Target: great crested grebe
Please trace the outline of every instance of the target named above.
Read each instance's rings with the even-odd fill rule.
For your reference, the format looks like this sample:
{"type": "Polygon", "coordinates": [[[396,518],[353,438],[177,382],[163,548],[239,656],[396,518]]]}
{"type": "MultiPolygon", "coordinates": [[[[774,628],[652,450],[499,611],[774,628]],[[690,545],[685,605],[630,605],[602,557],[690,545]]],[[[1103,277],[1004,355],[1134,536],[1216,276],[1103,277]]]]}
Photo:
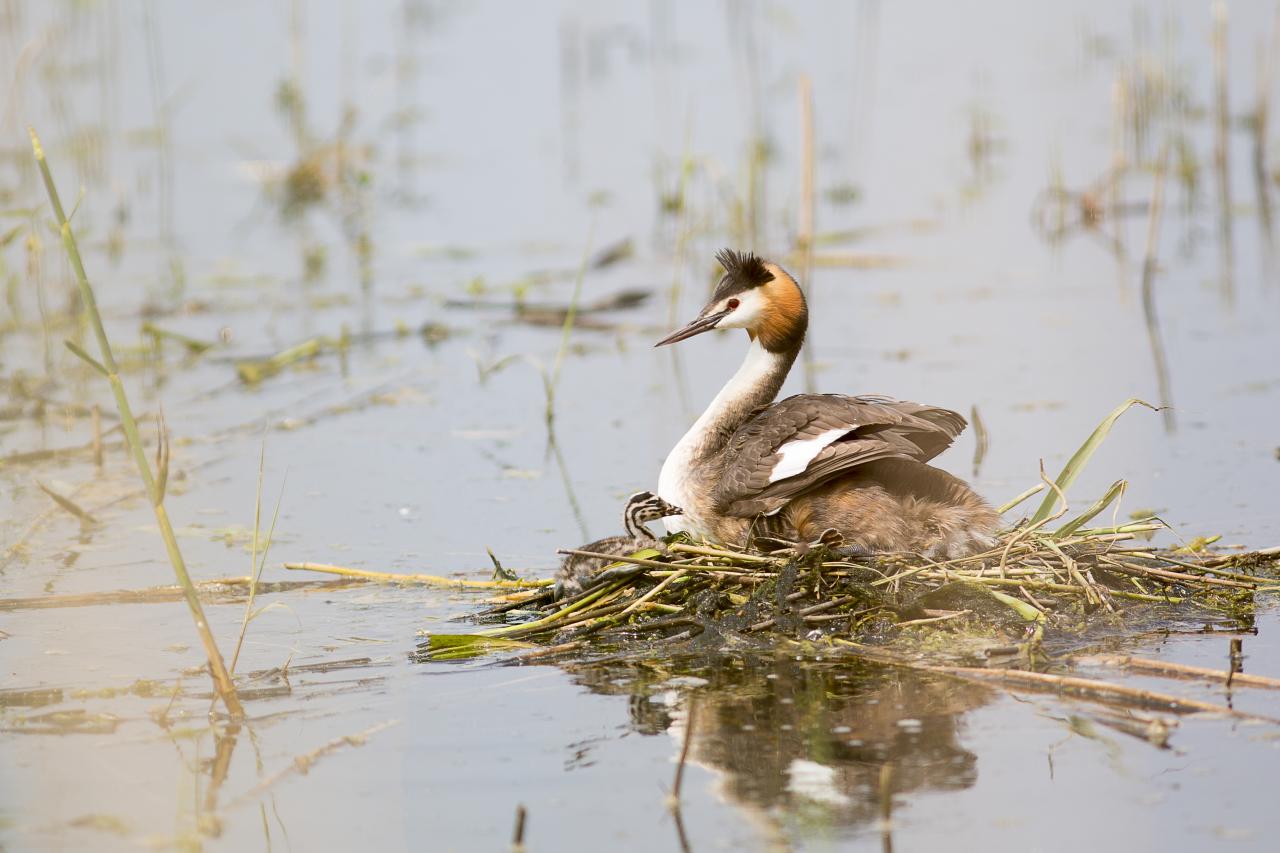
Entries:
{"type": "MultiPolygon", "coordinates": [[[[682,510],[648,491],[634,493],[628,500],[623,511],[623,524],[625,535],[607,537],[582,546],[579,550],[622,556],[653,545],[657,540],[647,528],[644,523],[680,514],[682,510]]],[[[584,581],[606,565],[608,561],[577,555],[567,555],[556,572],[554,589],[556,599],[582,591],[584,581]]]]}
{"type": "Polygon", "coordinates": [[[954,557],[992,546],[999,515],[963,481],[925,463],[946,449],[967,424],[963,417],[949,410],[883,397],[804,393],[773,403],[803,344],[808,322],[807,304],[795,279],[780,267],[753,255],[724,250],[716,256],[725,271],[710,301],[693,320],[655,345],[671,344],[714,329],[744,328],[752,341],[743,364],[669,454],[660,473],[658,495],[685,511],[665,523],[669,532],[683,531],[713,541],[745,545],[760,535],[811,543],[833,529],[850,551],[914,551],[936,557],[954,557]]]}

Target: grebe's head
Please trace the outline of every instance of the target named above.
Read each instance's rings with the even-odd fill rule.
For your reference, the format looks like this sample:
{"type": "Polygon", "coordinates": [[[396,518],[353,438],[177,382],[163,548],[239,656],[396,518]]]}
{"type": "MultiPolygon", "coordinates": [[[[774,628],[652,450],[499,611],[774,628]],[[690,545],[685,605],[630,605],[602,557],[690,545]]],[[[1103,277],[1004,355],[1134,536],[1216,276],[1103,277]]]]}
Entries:
{"type": "Polygon", "coordinates": [[[695,319],[658,342],[655,346],[671,344],[714,329],[744,328],[753,340],[758,340],[765,349],[776,352],[798,350],[803,340],[807,326],[807,306],[803,295],[794,278],[782,268],[751,253],[740,253],[725,248],[716,257],[725,271],[711,298],[695,319]]]}
{"type": "Polygon", "coordinates": [[[644,526],[646,522],[659,520],[665,517],[683,514],[683,510],[648,491],[634,493],[629,499],[624,509],[624,527],[627,533],[634,538],[653,538],[648,529],[644,526]]]}

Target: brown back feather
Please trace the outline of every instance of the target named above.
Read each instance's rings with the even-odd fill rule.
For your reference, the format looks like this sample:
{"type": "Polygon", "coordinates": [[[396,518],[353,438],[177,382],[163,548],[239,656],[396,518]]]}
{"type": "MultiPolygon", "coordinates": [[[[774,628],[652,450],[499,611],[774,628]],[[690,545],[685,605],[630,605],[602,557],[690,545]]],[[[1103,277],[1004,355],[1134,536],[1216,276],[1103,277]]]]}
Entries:
{"type": "Polygon", "coordinates": [[[854,397],[842,395],[795,395],[759,411],[728,439],[723,457],[726,462],[712,499],[719,510],[729,516],[746,517],[774,512],[792,500],[861,465],[881,459],[908,459],[925,463],[946,449],[967,424],[963,417],[953,411],[878,396],[854,397]],[[787,442],[809,440],[840,427],[850,431],[816,455],[803,472],[770,484],[769,477],[780,459],[779,448],[787,442]]]}

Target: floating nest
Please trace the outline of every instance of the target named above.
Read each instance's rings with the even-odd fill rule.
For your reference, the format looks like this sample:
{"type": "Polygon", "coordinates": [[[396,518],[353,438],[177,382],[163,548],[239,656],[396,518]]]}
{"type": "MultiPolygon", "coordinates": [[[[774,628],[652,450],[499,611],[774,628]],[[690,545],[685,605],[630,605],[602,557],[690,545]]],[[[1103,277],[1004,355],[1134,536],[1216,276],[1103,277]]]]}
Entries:
{"type": "Polygon", "coordinates": [[[1234,553],[1213,552],[1199,542],[1181,549],[1160,549],[1141,541],[1165,525],[1153,518],[1109,528],[1044,530],[1044,525],[1026,524],[1003,533],[996,548],[959,559],[933,561],[916,554],[893,554],[862,558],[839,557],[820,545],[768,553],[692,543],[679,537],[629,555],[613,556],[574,550],[566,552],[611,561],[579,594],[555,601],[550,587],[510,593],[474,619],[503,624],[466,635],[431,635],[418,654],[431,659],[462,657],[496,647],[539,644],[559,653],[590,643],[619,646],[643,640],[668,642],[691,640],[710,631],[718,643],[733,635],[776,635],[813,639],[829,635],[860,642],[887,643],[918,627],[938,636],[981,638],[987,650],[1003,645],[1033,652],[1049,630],[1079,635],[1101,616],[1133,622],[1142,617],[1213,616],[1235,619],[1251,614],[1257,592],[1277,589],[1280,548],[1234,553]]]}
{"type": "Polygon", "coordinates": [[[1179,548],[1155,547],[1150,540],[1168,525],[1152,514],[1108,527],[1088,526],[1122,498],[1127,483],[1118,480],[1096,501],[1070,520],[1065,493],[1118,418],[1140,400],[1127,400],[1104,419],[1053,480],[1041,473],[1042,483],[998,508],[1003,515],[1041,491],[1045,495],[1036,512],[1000,534],[995,548],[958,559],[934,560],[913,552],[848,558],[817,542],[769,552],[695,542],[680,535],[623,555],[568,549],[562,553],[600,560],[603,567],[575,595],[557,600],[549,581],[526,581],[533,589],[509,589],[473,618],[490,626],[468,634],[431,633],[419,644],[418,659],[463,658],[497,649],[537,646],[526,658],[576,651],[588,644],[623,650],[686,641],[720,647],[756,636],[764,639],[823,639],[886,646],[902,639],[938,643],[934,650],[957,654],[1002,650],[1035,658],[1046,635],[1069,642],[1159,621],[1209,619],[1239,622],[1251,618],[1258,592],[1280,590],[1280,547],[1246,552],[1213,548],[1217,537],[1195,540],[1179,548]]]}

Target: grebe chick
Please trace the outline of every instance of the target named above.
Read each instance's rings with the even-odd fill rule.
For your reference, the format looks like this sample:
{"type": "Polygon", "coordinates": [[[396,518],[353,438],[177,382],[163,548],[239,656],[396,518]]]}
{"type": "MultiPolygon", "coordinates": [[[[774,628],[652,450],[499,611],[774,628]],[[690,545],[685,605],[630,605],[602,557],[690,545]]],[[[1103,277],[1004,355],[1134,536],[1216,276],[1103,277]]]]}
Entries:
{"type": "MultiPolygon", "coordinates": [[[[682,510],[648,491],[634,493],[628,500],[623,512],[624,535],[607,537],[582,546],[579,550],[623,556],[647,547],[652,547],[657,541],[644,523],[680,514],[682,510]]],[[[556,599],[583,591],[585,581],[608,564],[606,560],[575,555],[566,555],[556,573],[554,589],[556,599]]]]}
{"type": "Polygon", "coordinates": [[[658,495],[684,509],[683,515],[665,521],[668,532],[683,531],[714,542],[748,546],[756,535],[810,543],[832,528],[851,551],[912,551],[935,557],[955,557],[992,546],[999,515],[963,481],[926,463],[947,448],[967,424],[957,412],[887,397],[805,393],[773,402],[802,347],[808,324],[807,305],[799,285],[783,268],[755,256],[726,250],[716,255],[725,272],[711,299],[694,320],[655,344],[662,347],[720,327],[745,329],[751,341],[746,360],[668,456],[661,471],[658,495]]]}

